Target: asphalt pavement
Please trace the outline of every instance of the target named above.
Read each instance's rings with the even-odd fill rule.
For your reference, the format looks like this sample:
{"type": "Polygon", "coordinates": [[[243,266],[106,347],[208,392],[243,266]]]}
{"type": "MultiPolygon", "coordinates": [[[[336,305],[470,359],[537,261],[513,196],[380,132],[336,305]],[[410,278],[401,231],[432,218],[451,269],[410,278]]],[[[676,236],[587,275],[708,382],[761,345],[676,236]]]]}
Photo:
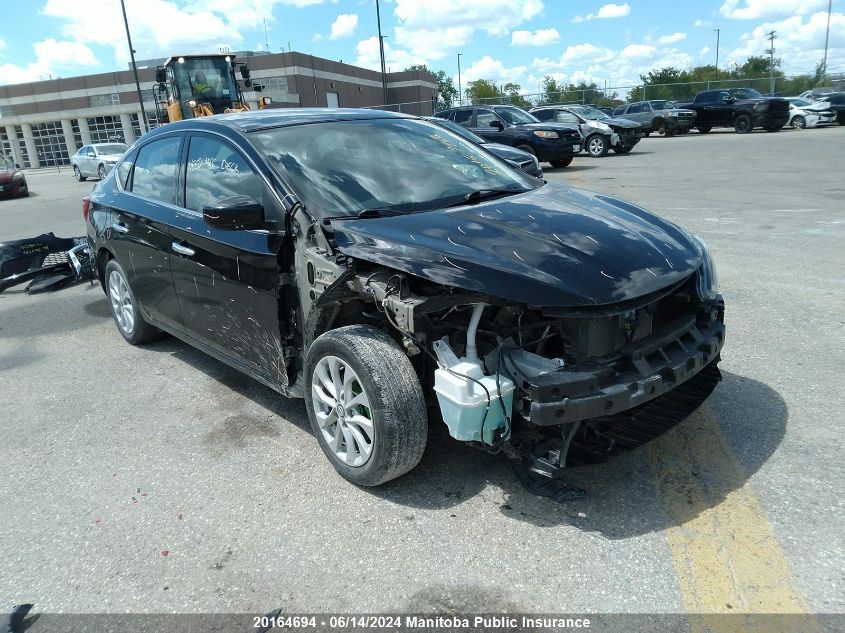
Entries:
{"type": "MultiPolygon", "coordinates": [[[[843,473],[845,331],[845,192],[841,172],[845,128],[742,135],[728,133],[645,139],[631,154],[592,159],[579,155],[568,169],[547,171],[547,178],[623,197],[700,234],[712,248],[727,305],[722,384],[696,414],[652,444],[602,465],[572,469],[569,480],[589,492],[583,500],[559,504],[525,492],[505,461],[452,441],[444,428],[433,428],[424,460],[415,471],[378,489],[358,489],[337,476],[311,435],[303,403],[287,399],[171,337],[144,347],[130,347],[119,337],[100,287],[84,285],[32,297],[18,287],[0,294],[0,500],[0,606],[32,601],[41,612],[229,612],[306,611],[589,612],[825,613],[845,611],[843,473]]],[[[29,172],[31,198],[0,201],[0,240],[32,236],[51,229],[61,236],[82,235],[81,201],[93,183],[77,183],[66,170],[29,172]]]]}

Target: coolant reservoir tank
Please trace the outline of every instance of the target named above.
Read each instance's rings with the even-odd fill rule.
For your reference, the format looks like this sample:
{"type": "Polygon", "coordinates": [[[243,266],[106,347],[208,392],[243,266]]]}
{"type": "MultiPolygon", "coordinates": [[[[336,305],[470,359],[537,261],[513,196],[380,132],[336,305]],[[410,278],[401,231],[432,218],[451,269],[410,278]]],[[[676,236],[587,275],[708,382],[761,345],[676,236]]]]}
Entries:
{"type": "Polygon", "coordinates": [[[481,441],[482,435],[486,444],[493,444],[497,437],[507,438],[510,433],[509,421],[512,412],[514,383],[503,375],[498,375],[498,387],[496,376],[486,376],[480,361],[470,361],[465,358],[457,359],[445,339],[434,342],[434,349],[442,364],[448,367],[435,370],[435,389],[442,415],[452,437],[462,441],[481,441]]]}

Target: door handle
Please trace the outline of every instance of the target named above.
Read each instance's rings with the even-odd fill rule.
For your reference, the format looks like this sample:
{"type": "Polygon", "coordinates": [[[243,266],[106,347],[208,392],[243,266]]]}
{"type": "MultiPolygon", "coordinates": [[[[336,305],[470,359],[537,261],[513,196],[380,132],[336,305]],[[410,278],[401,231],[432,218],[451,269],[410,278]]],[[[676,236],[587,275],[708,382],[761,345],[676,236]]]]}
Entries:
{"type": "Polygon", "coordinates": [[[183,245],[178,242],[172,242],[172,248],[174,252],[183,255],[188,256],[192,256],[195,254],[195,250],[183,245]]]}
{"type": "Polygon", "coordinates": [[[129,232],[129,228],[125,226],[126,225],[121,222],[120,223],[116,223],[112,225],[112,229],[119,233],[125,234],[129,232]]]}

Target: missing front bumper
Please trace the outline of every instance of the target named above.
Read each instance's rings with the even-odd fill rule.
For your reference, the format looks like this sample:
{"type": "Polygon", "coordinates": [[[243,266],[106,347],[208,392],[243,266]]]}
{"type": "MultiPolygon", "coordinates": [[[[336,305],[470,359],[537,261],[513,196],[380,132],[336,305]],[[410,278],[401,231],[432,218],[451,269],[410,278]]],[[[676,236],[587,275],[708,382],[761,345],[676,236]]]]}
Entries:
{"type": "Polygon", "coordinates": [[[630,345],[613,363],[573,367],[531,378],[528,389],[531,403],[528,417],[531,423],[540,426],[560,425],[619,413],[644,404],[667,393],[698,374],[705,368],[717,362],[724,342],[725,330],[723,321],[724,303],[720,297],[701,308],[697,314],[680,319],[659,335],[649,337],[630,345]]]}

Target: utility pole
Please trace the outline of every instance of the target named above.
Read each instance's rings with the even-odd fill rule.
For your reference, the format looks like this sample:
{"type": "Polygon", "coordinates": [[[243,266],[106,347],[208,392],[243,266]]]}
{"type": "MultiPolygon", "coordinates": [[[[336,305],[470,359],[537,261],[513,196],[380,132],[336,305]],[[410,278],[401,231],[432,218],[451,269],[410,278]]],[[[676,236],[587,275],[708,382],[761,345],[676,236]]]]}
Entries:
{"type": "Polygon", "coordinates": [[[458,105],[462,105],[463,97],[461,82],[461,64],[460,60],[462,53],[457,54],[458,78],[458,105]]]}
{"type": "Polygon", "coordinates": [[[715,65],[716,75],[716,79],[718,82],[719,64],[720,40],[720,28],[714,29],[717,34],[716,51],[716,60],[715,65]]]}
{"type": "Polygon", "coordinates": [[[828,16],[827,21],[827,26],[825,42],[824,55],[822,66],[822,82],[826,76],[829,38],[830,25],[832,5],[832,0],[829,0],[828,16]]]}
{"type": "Polygon", "coordinates": [[[121,0],[121,5],[130,55],[132,68],[141,112],[141,128],[142,134],[149,130],[149,126],[143,102],[143,98],[134,54],[135,53],[132,44],[124,0],[121,0]]]}
{"type": "Polygon", "coordinates": [[[380,11],[379,0],[376,0],[377,20],[380,55],[381,68],[383,91],[383,97],[384,105],[388,105],[388,94],[386,78],[385,59],[383,40],[380,19],[380,11]]]}
{"type": "Polygon", "coordinates": [[[770,48],[766,51],[770,56],[770,95],[774,97],[775,91],[775,79],[774,54],[775,52],[774,41],[776,37],[776,31],[773,30],[766,35],[770,42],[770,48]]]}
{"type": "Polygon", "coordinates": [[[267,24],[266,20],[267,19],[263,20],[264,33],[265,37],[265,50],[269,53],[270,51],[268,39],[267,28],[267,24]]]}

